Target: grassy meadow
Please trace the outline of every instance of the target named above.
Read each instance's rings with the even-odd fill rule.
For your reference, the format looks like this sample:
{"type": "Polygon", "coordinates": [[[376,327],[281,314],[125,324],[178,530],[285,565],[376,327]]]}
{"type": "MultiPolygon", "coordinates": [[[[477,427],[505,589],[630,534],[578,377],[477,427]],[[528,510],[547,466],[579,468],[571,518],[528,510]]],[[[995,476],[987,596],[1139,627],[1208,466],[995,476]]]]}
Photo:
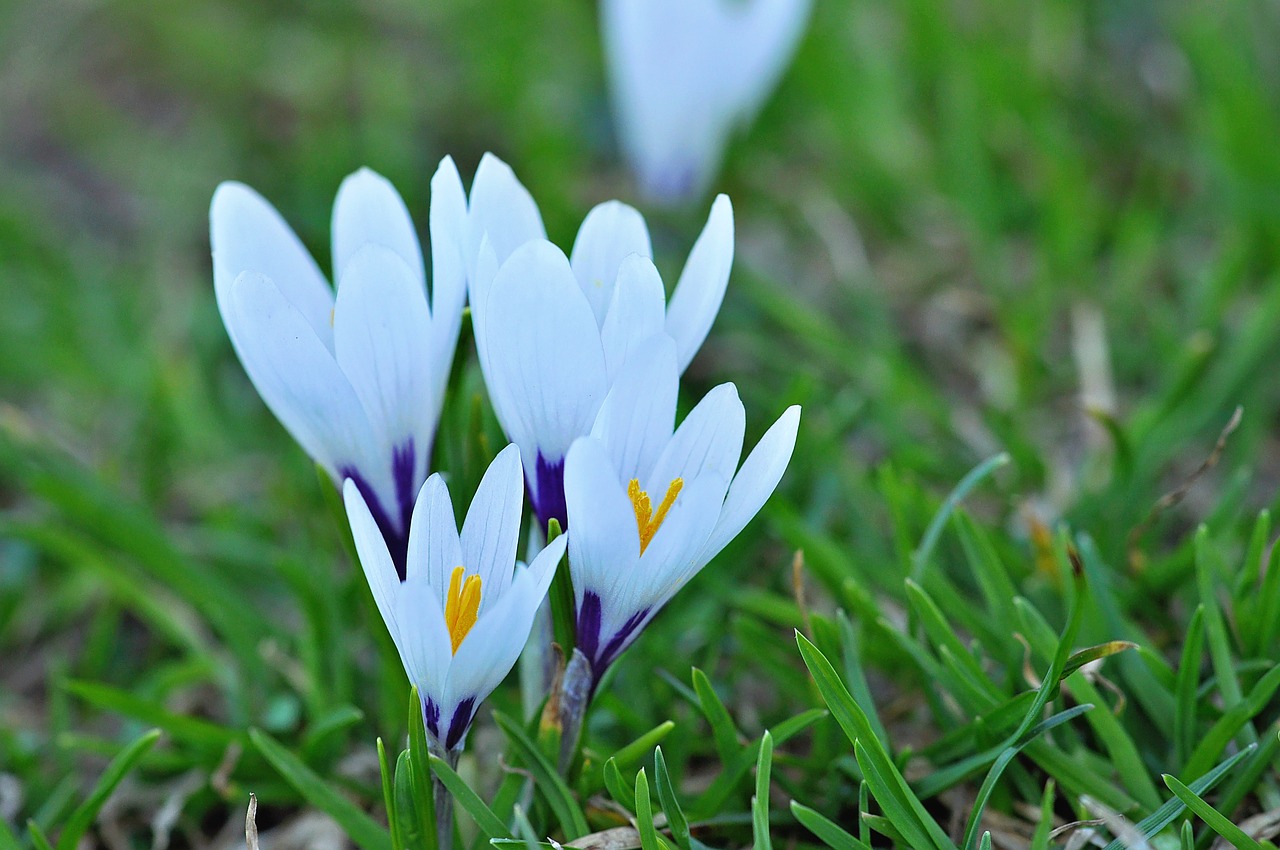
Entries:
{"type": "MultiPolygon", "coordinates": [[[[735,381],[748,411],[747,445],[791,403],[805,407],[796,453],[778,491],[746,531],[666,607],[612,671],[588,715],[582,759],[563,777],[543,756],[515,674],[483,705],[457,773],[475,793],[457,806],[458,848],[553,840],[587,850],[1143,847],[1263,847],[1280,831],[1280,585],[1271,515],[1280,478],[1280,8],[1273,4],[1070,0],[819,0],[795,61],[752,128],[735,138],[714,188],[733,200],[738,244],[724,309],[684,380],[681,411],[719,382],[735,381]]],[[[618,158],[592,0],[251,1],[20,0],[0,5],[0,685],[0,850],[243,847],[251,792],[261,848],[414,848],[412,781],[379,776],[379,737],[392,775],[407,736],[408,685],[334,513],[331,488],[261,402],[236,359],[214,304],[207,205],[220,180],[244,180],[273,202],[327,270],[332,197],[345,174],[368,165],[395,183],[425,235],[429,175],[447,153],[468,182],[485,150],[504,158],[538,200],[552,240],[566,248],[592,205],[616,196],[645,213],[664,280],[675,280],[712,198],[676,210],[643,205],[618,158]]],[[[464,505],[502,439],[465,325],[434,460],[464,505]]]]}

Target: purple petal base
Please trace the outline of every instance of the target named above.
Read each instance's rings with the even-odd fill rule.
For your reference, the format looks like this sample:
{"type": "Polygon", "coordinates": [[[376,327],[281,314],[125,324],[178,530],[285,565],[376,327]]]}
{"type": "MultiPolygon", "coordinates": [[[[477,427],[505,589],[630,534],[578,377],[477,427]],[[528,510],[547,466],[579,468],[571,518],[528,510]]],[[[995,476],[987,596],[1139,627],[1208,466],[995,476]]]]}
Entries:
{"type": "Polygon", "coordinates": [[[473,718],[477,700],[472,696],[460,702],[456,707],[450,719],[446,734],[443,738],[440,733],[441,725],[440,708],[430,697],[423,697],[423,712],[426,731],[447,750],[452,750],[460,744],[473,718]]]}
{"type": "Polygon", "coordinates": [[[396,506],[389,512],[366,479],[354,466],[344,465],[339,468],[339,476],[343,479],[351,479],[364,499],[383,536],[401,581],[405,580],[407,573],[407,555],[409,528],[416,495],[416,465],[416,448],[412,437],[392,450],[392,478],[395,489],[396,506]]]}
{"type": "Polygon", "coordinates": [[[547,460],[538,452],[535,463],[535,479],[530,498],[545,536],[551,518],[557,519],[562,531],[567,529],[567,510],[564,489],[564,457],[552,462],[547,460]]]}
{"type": "Polygon", "coordinates": [[[605,640],[601,633],[602,619],[602,609],[600,597],[594,591],[586,591],[576,617],[576,634],[577,646],[590,662],[593,676],[593,689],[609,666],[637,635],[640,627],[645,622],[650,610],[645,608],[629,617],[618,630],[605,640]]]}

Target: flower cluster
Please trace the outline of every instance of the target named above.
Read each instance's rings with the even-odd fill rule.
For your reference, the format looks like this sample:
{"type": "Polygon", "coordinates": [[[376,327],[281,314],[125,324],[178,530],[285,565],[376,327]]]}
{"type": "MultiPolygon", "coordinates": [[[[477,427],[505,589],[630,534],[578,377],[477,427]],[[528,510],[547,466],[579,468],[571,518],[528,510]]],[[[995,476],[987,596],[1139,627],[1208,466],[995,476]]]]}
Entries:
{"type": "Polygon", "coordinates": [[[668,301],[641,213],[615,200],[599,205],[585,217],[569,256],[547,240],[536,203],[508,166],[486,154],[467,193],[451,160],[444,159],[431,182],[431,278],[405,204],[386,180],[364,169],[344,180],[334,205],[332,231],[335,292],[284,220],[253,190],[231,182],[218,188],[210,208],[215,289],[228,334],[248,376],[282,424],[342,489],[356,550],[379,610],[421,699],[424,727],[440,753],[460,749],[479,705],[513,667],[564,555],[573,587],[575,641],[588,669],[589,690],[670,598],[744,528],[776,487],[794,449],[800,409],[790,407],[742,462],[746,415],[733,383],[715,388],[675,427],[679,379],[708,334],[727,288],[734,247],[733,215],[728,197],[718,196],[668,301]],[[470,303],[479,363],[496,417],[511,444],[491,462],[459,532],[445,479],[428,469],[466,301],[470,303]],[[564,530],[523,565],[516,561],[526,491],[535,521],[535,545],[555,525],[564,530]]]}

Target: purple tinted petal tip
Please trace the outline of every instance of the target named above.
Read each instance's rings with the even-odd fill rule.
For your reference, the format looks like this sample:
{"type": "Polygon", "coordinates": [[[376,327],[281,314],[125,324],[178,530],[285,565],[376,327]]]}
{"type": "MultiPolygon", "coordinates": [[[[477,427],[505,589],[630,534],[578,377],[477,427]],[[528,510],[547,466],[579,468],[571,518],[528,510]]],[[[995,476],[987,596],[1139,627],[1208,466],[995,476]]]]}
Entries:
{"type": "Polygon", "coordinates": [[[576,617],[576,636],[577,646],[590,662],[593,676],[593,688],[613,661],[627,648],[647,619],[650,609],[646,608],[634,614],[601,646],[602,604],[599,596],[594,591],[586,591],[576,617]]]}
{"type": "Polygon", "coordinates": [[[454,711],[444,743],[446,750],[452,750],[460,743],[471,722],[476,701],[474,697],[469,697],[459,703],[454,711]]]}

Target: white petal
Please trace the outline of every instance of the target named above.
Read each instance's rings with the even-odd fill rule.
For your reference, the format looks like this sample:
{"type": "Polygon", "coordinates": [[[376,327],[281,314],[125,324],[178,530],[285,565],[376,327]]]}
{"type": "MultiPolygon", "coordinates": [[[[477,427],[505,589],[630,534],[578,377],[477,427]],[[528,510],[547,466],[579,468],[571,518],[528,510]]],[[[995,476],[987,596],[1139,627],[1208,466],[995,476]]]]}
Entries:
{"type": "Polygon", "coordinates": [[[425,693],[438,699],[441,695],[440,686],[447,670],[450,645],[439,604],[424,582],[401,584],[381,532],[354,482],[348,478],[342,490],[359,560],[377,605],[400,655],[407,674],[425,693]]]}
{"type": "Polygon", "coordinates": [[[550,242],[536,241],[519,248],[501,268],[490,287],[477,335],[484,334],[482,367],[496,413],[509,439],[518,444],[527,469],[533,469],[538,454],[552,464],[562,458],[575,437],[588,433],[606,392],[604,357],[595,320],[563,254],[550,242]]]}
{"type": "Polygon", "coordinates": [[[713,204],[708,221],[690,253],[667,310],[666,331],[676,340],[681,372],[685,370],[703,343],[721,306],[729,278],[734,252],[734,228],[732,206],[727,196],[719,195],[713,204]]]}
{"type": "Polygon", "coordinates": [[[444,157],[432,179],[429,220],[432,260],[431,303],[431,360],[435,365],[434,405],[438,410],[442,404],[459,335],[467,288],[465,253],[467,249],[467,209],[465,193],[455,165],[451,157],[444,157]]]}
{"type": "Polygon", "coordinates": [[[358,558],[380,613],[392,637],[399,644],[401,630],[397,621],[395,603],[400,591],[401,584],[382,533],[353,480],[347,479],[344,483],[342,491],[347,514],[358,558]]]}
{"type": "Polygon", "coordinates": [[[554,573],[554,567],[563,553],[567,541],[558,539],[547,546],[530,567],[519,569],[508,590],[480,617],[464,639],[453,658],[447,685],[448,701],[454,705],[469,697],[475,697],[477,706],[504,679],[514,665],[528,638],[536,611],[545,597],[554,573]]]}
{"type": "Polygon", "coordinates": [[[233,282],[245,271],[257,272],[273,280],[286,301],[292,304],[326,348],[332,348],[332,334],[329,322],[333,304],[333,292],[317,265],[295,234],[271,205],[251,188],[240,183],[224,182],[215,190],[210,209],[210,235],[212,248],[215,288],[218,305],[233,342],[237,345],[241,332],[229,303],[233,282]]]}
{"type": "Polygon", "coordinates": [[[608,201],[593,208],[583,221],[576,238],[571,255],[571,265],[599,323],[603,323],[621,263],[630,255],[637,254],[647,258],[652,256],[650,238],[643,216],[632,207],[617,201],[608,201]]]}
{"type": "Polygon", "coordinates": [[[461,533],[462,561],[469,572],[478,572],[482,580],[481,614],[492,601],[502,596],[510,583],[517,552],[523,503],[524,482],[519,448],[510,444],[490,464],[478,487],[467,514],[461,533]]]}
{"type": "Polygon", "coordinates": [[[439,415],[433,391],[438,365],[432,362],[430,344],[431,320],[423,288],[413,277],[410,269],[398,255],[378,245],[366,244],[350,258],[342,276],[334,314],[335,349],[337,360],[357,394],[378,437],[386,446],[399,448],[411,439],[415,453],[412,483],[405,491],[409,499],[425,473],[439,415]]]}
{"type": "Polygon", "coordinates": [[[409,213],[401,197],[389,181],[368,168],[362,168],[344,179],[337,193],[332,215],[333,272],[340,289],[346,267],[356,252],[368,243],[376,244],[398,255],[411,271],[415,282],[425,291],[425,270],[420,243],[409,213]]]}
{"type": "Polygon", "coordinates": [[[720,513],[727,483],[714,473],[709,473],[686,484],[634,570],[621,577],[614,587],[609,613],[618,620],[609,626],[615,630],[634,613],[647,609],[653,612],[668,600],[697,570],[696,557],[703,549],[720,513]]]}
{"type": "Polygon", "coordinates": [[[699,565],[707,563],[731,541],[761,509],[778,484],[788,464],[794,449],[800,418],[800,406],[791,406],[769,429],[749,455],[731,484],[718,521],[703,551],[698,557],[699,565]]]}
{"type": "Polygon", "coordinates": [[[456,567],[463,566],[462,552],[453,509],[448,490],[440,473],[429,476],[419,492],[412,515],[408,547],[406,583],[424,584],[431,587],[437,604],[443,612],[451,576],[456,567]]]}
{"type": "Polygon", "coordinates": [[[729,36],[732,52],[738,59],[736,73],[723,75],[723,82],[727,87],[724,97],[733,105],[739,125],[752,121],[790,62],[807,22],[812,0],[752,0],[746,13],[731,19],[729,36]]]}
{"type": "Polygon", "coordinates": [[[594,438],[581,438],[574,443],[567,456],[565,470],[565,490],[569,527],[569,561],[573,587],[579,604],[587,590],[595,591],[604,600],[618,578],[632,573],[639,560],[639,535],[634,509],[602,443],[594,438]]]}
{"type": "Polygon", "coordinates": [[[482,158],[473,181],[470,197],[468,231],[468,265],[474,267],[481,242],[487,235],[499,263],[504,262],[518,247],[531,240],[545,238],[546,233],[536,204],[526,188],[521,184],[507,164],[492,154],[486,153],[482,158]]]}
{"type": "Polygon", "coordinates": [[[734,384],[726,383],[713,389],[688,415],[680,425],[657,461],[645,484],[649,492],[664,492],[670,481],[678,477],[690,481],[708,471],[718,473],[726,482],[732,478],[741,456],[745,427],[745,413],[734,384]]]}
{"type": "Polygon", "coordinates": [[[438,704],[446,697],[448,675],[451,668],[452,649],[451,640],[440,604],[433,589],[423,582],[410,580],[404,584],[396,604],[396,616],[404,626],[401,642],[397,644],[403,663],[411,681],[418,686],[420,694],[427,696],[438,704]]]}
{"type": "MultiPolygon", "coordinates": [[[[607,372],[612,381],[627,359],[635,353],[642,342],[665,332],[665,292],[660,275],[650,259],[644,256],[632,255],[622,262],[617,274],[616,283],[601,331],[601,339],[604,347],[607,372]]],[[[644,357],[647,353],[640,348],[639,354],[644,357]]]]}
{"type": "Polygon", "coordinates": [[[632,358],[618,375],[602,406],[592,430],[592,435],[604,445],[620,480],[627,481],[633,478],[646,482],[658,457],[672,436],[678,396],[678,377],[674,342],[662,334],[648,341],[644,347],[647,356],[632,358]]]}
{"type": "Polygon", "coordinates": [[[232,284],[228,304],[235,318],[244,368],[266,404],[310,456],[337,478],[342,467],[354,466],[366,475],[376,492],[383,493],[389,477],[379,479],[376,468],[365,473],[371,453],[367,448],[372,431],[362,405],[328,349],[316,336],[303,314],[290,303],[271,280],[255,272],[245,272],[232,284]]]}

